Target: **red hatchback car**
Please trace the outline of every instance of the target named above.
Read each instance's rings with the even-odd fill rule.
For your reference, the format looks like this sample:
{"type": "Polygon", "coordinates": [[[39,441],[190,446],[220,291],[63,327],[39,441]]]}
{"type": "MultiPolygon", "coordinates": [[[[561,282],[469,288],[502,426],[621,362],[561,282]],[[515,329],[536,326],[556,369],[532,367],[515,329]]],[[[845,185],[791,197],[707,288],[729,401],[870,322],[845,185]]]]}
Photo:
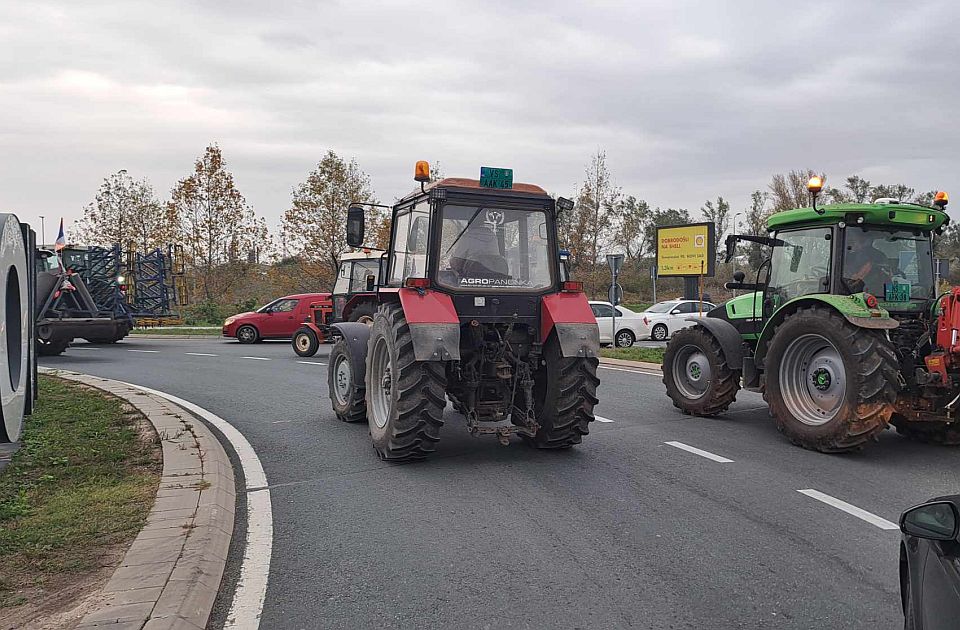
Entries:
{"type": "Polygon", "coordinates": [[[312,316],[311,307],[331,303],[330,293],[309,293],[285,296],[273,301],[254,312],[241,313],[227,318],[223,324],[222,333],[224,337],[235,337],[241,343],[254,343],[263,339],[289,339],[300,326],[312,316]]]}

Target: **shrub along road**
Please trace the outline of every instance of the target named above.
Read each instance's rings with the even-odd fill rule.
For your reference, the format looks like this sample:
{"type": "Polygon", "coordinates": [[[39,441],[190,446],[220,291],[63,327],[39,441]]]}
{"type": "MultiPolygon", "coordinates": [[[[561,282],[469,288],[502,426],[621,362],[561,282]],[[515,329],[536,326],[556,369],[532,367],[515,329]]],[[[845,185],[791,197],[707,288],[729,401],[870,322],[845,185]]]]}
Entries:
{"type": "Polygon", "coordinates": [[[898,533],[890,528],[903,508],[957,488],[960,451],[912,443],[889,431],[864,453],[832,457],[792,447],[777,433],[759,396],[744,392],[728,414],[714,420],[685,417],[671,407],[657,373],[610,366],[601,369],[599,417],[582,445],[567,452],[543,452],[468,437],[461,419],[449,409],[437,456],[425,463],[397,466],[378,461],[364,426],[336,422],[326,396],[326,346],[312,359],[298,359],[286,342],[241,345],[226,340],[127,340],[114,346],[77,346],[43,364],[137,383],[181,396],[227,419],[247,437],[263,463],[273,501],[274,545],[262,627],[666,627],[877,628],[902,624],[897,586],[898,533]]]}

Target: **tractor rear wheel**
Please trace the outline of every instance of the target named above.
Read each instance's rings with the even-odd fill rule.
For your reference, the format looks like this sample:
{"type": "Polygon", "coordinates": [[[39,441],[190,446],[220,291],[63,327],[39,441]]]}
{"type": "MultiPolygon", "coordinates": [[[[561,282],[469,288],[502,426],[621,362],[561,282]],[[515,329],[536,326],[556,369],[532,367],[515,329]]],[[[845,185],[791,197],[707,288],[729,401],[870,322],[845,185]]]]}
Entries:
{"type": "Polygon", "coordinates": [[[925,443],[938,444],[950,446],[960,446],[960,423],[955,422],[951,423],[942,422],[910,421],[903,417],[895,414],[890,422],[896,427],[897,432],[911,439],[925,443]]]}
{"type": "Polygon", "coordinates": [[[319,347],[319,341],[315,332],[307,327],[301,327],[295,332],[291,342],[293,348],[296,354],[301,357],[311,357],[315,355],[319,347]]]}
{"type": "Polygon", "coordinates": [[[898,386],[898,363],[892,347],[882,332],[855,326],[831,309],[814,306],[792,313],[777,327],[767,353],[765,395],[779,430],[797,445],[827,453],[845,452],[860,449],[886,428],[893,412],[898,386]]]}
{"type": "Polygon", "coordinates": [[[380,307],[375,317],[368,345],[368,355],[366,375],[366,394],[367,416],[374,446],[381,459],[395,461],[407,461],[423,459],[435,450],[443,423],[442,417],[446,402],[446,379],[444,363],[415,360],[412,337],[401,307],[396,304],[387,304],[380,307]]]}
{"type": "Polygon", "coordinates": [[[733,403],[740,388],[740,372],[729,365],[721,346],[713,335],[700,326],[682,329],[675,334],[666,348],[663,365],[663,382],[674,405],[686,414],[698,416],[713,416],[723,412],[733,403]]]}
{"type": "Polygon", "coordinates": [[[556,334],[552,334],[543,348],[541,365],[534,375],[534,410],[540,427],[533,437],[523,436],[526,442],[537,448],[546,449],[565,449],[582,442],[582,436],[589,434],[589,423],[594,421],[594,407],[598,402],[596,391],[600,381],[597,375],[598,359],[583,357],[563,357],[556,334]]]}
{"type": "Polygon", "coordinates": [[[328,366],[328,383],[329,395],[334,412],[342,422],[360,422],[366,418],[366,407],[365,392],[360,383],[355,382],[353,360],[348,343],[345,339],[341,338],[334,344],[329,357],[328,366]]]}
{"type": "Polygon", "coordinates": [[[363,302],[359,304],[352,310],[347,318],[347,321],[367,324],[372,325],[376,312],[376,305],[371,302],[363,302]]]}

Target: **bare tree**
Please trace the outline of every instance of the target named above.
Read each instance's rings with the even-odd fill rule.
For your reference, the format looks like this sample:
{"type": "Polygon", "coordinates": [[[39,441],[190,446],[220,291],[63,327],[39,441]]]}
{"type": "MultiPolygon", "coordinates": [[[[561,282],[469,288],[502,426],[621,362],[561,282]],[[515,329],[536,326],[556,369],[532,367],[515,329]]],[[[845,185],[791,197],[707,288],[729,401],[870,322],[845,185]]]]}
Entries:
{"type": "Polygon", "coordinates": [[[589,261],[596,264],[600,255],[614,240],[614,231],[621,194],[621,189],[615,186],[606,163],[605,151],[598,149],[585,170],[586,177],[578,193],[577,204],[580,208],[580,213],[587,222],[589,241],[589,261]]]}
{"type": "MultiPolygon", "coordinates": [[[[811,177],[819,175],[826,185],[826,176],[810,169],[806,170],[794,170],[784,174],[774,174],[769,187],[771,195],[772,211],[777,212],[795,208],[808,207],[810,203],[810,197],[806,186],[811,177]]],[[[825,187],[823,191],[824,196],[831,196],[831,191],[825,187]]]]}
{"type": "Polygon", "coordinates": [[[715,224],[715,250],[719,259],[723,258],[723,249],[722,244],[724,237],[730,226],[730,205],[722,196],[718,196],[715,205],[711,200],[706,201],[704,205],[700,210],[706,220],[715,224]]]}
{"type": "Polygon", "coordinates": [[[151,185],[147,179],[135,180],[124,169],[104,179],[93,202],[87,205],[76,235],[77,240],[86,244],[107,245],[118,244],[127,249],[131,247],[144,251],[172,242],[176,235],[176,220],[168,208],[157,199],[151,185]]]}

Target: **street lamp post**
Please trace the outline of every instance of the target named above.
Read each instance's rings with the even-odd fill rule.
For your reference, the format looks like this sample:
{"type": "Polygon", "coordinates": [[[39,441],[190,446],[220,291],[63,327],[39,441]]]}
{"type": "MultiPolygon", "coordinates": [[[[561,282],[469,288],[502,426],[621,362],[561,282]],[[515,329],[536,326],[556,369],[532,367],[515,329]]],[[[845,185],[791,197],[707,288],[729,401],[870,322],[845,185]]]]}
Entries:
{"type": "Polygon", "coordinates": [[[47,244],[45,242],[44,216],[39,214],[39,218],[41,223],[41,245],[47,244]]]}
{"type": "MultiPolygon", "coordinates": [[[[739,211],[734,214],[733,219],[733,234],[736,235],[737,233],[737,217],[744,213],[741,211],[739,211]]],[[[734,274],[737,270],[737,264],[736,249],[734,249],[733,264],[733,268],[734,274]]],[[[738,294],[736,289],[733,290],[735,298],[738,294]]]]}

